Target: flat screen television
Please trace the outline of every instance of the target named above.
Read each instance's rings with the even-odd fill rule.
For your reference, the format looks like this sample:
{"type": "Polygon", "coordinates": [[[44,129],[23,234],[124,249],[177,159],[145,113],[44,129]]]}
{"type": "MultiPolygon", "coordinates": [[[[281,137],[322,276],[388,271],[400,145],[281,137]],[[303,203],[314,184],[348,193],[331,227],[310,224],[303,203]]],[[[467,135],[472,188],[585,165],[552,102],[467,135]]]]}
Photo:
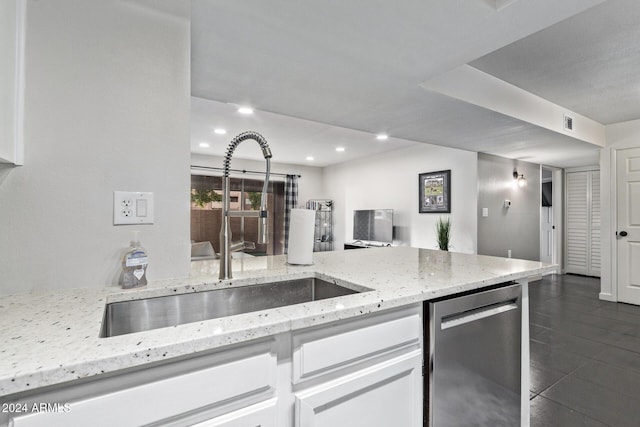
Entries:
{"type": "Polygon", "coordinates": [[[353,239],[363,241],[387,243],[391,244],[393,241],[393,209],[377,209],[375,210],[354,210],[353,233],[353,239]]]}

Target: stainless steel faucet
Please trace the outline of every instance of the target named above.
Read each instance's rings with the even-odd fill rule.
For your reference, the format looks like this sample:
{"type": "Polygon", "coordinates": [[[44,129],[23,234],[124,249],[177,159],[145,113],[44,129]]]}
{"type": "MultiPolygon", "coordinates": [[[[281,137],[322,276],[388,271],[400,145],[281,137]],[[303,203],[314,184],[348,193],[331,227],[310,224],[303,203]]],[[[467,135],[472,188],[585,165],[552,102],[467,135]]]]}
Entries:
{"type": "Polygon", "coordinates": [[[224,158],[222,223],[220,233],[220,269],[219,278],[223,280],[232,278],[231,253],[237,251],[247,248],[255,248],[255,243],[240,241],[242,242],[231,243],[232,235],[230,225],[230,217],[259,217],[258,230],[258,243],[261,244],[267,243],[268,239],[266,202],[270,171],[270,161],[272,154],[265,138],[256,132],[248,131],[236,136],[230,143],[224,158]],[[229,180],[230,164],[231,158],[237,146],[243,141],[248,139],[254,140],[260,145],[264,157],[266,161],[266,170],[259,211],[230,211],[230,184],[229,180]]]}

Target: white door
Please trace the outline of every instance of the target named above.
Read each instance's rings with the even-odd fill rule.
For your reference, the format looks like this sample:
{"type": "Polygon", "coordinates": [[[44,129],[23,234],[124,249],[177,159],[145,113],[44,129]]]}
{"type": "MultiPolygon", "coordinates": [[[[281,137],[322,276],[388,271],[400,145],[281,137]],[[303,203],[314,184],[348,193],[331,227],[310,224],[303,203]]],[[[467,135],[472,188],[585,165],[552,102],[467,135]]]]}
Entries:
{"type": "Polygon", "coordinates": [[[566,272],[570,273],[586,275],[588,271],[588,239],[589,207],[588,194],[589,172],[585,171],[566,173],[566,267],[566,272]]]}
{"type": "Polygon", "coordinates": [[[590,197],[589,201],[590,205],[589,216],[589,266],[587,275],[592,276],[600,277],[601,273],[601,240],[600,231],[601,227],[600,186],[600,171],[592,171],[590,178],[590,197]]]}
{"type": "Polygon", "coordinates": [[[566,272],[570,273],[600,277],[600,172],[597,170],[568,172],[566,176],[566,272]]]}
{"type": "Polygon", "coordinates": [[[618,301],[640,305],[640,148],[617,150],[617,249],[618,301]]]}
{"type": "Polygon", "coordinates": [[[553,262],[553,250],[554,246],[553,237],[553,208],[549,206],[542,206],[541,237],[541,261],[549,263],[553,262]]]}

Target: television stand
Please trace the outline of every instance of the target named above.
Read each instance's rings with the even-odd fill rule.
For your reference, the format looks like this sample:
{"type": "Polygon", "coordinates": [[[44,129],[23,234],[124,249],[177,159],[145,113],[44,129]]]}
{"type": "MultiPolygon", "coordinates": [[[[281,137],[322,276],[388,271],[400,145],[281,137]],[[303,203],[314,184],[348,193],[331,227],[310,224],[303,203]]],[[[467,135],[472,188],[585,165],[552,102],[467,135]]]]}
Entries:
{"type": "Polygon", "coordinates": [[[362,249],[378,247],[390,247],[391,245],[392,244],[384,243],[378,243],[368,242],[357,241],[350,243],[346,243],[344,244],[344,248],[345,250],[356,249],[362,249]]]}

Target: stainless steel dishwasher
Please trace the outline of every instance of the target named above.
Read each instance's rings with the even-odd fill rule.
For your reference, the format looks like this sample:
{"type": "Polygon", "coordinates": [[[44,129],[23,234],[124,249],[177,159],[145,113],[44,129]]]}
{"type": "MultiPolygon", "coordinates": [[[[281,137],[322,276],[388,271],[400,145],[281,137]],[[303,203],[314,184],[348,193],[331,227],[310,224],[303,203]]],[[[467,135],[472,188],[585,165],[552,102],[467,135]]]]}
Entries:
{"type": "Polygon", "coordinates": [[[425,425],[432,427],[446,427],[499,426],[512,427],[520,425],[521,403],[521,286],[512,284],[426,303],[425,308],[430,314],[424,318],[430,322],[424,327],[429,335],[424,344],[429,343],[429,375],[425,377],[425,425]]]}

